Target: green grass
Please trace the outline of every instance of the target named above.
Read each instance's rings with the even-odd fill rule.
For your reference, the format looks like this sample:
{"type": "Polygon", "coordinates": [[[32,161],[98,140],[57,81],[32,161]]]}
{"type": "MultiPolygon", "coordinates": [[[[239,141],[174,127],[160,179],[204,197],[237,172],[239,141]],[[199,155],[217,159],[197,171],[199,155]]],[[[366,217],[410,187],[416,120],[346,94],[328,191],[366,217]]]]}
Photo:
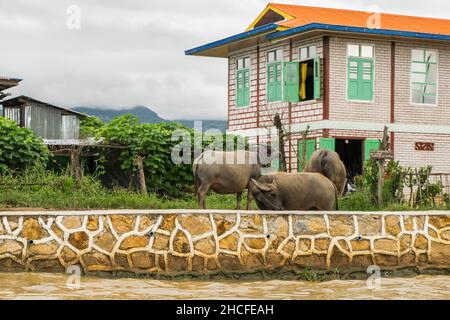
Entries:
{"type": "MultiPolygon", "coordinates": [[[[96,177],[86,176],[78,183],[68,176],[54,173],[50,171],[34,170],[23,173],[19,175],[10,172],[0,176],[0,208],[32,208],[55,209],[188,209],[198,209],[197,202],[193,195],[188,194],[178,199],[172,199],[151,193],[147,195],[141,194],[124,189],[117,189],[111,190],[104,188],[96,177]]],[[[374,205],[367,194],[361,192],[357,192],[339,200],[339,211],[379,211],[376,205],[374,205]]],[[[235,209],[236,203],[236,195],[221,195],[211,192],[207,195],[206,203],[208,209],[235,209]]],[[[412,210],[409,206],[402,204],[389,204],[382,210],[389,211],[401,211],[412,210]]],[[[449,207],[438,208],[429,206],[425,206],[414,210],[441,210],[450,209],[449,207]]],[[[241,204],[241,209],[246,207],[246,196],[244,195],[241,204]]],[[[255,202],[252,202],[252,209],[257,209],[255,202]]]]}
{"type": "MultiPolygon", "coordinates": [[[[109,190],[103,187],[97,179],[91,176],[86,176],[78,183],[68,176],[55,174],[51,172],[30,171],[19,176],[9,173],[0,176],[0,208],[26,208],[63,209],[194,209],[198,208],[197,202],[193,195],[187,195],[180,199],[172,199],[151,193],[144,195],[124,189],[109,190]]],[[[237,198],[233,195],[219,195],[211,192],[207,195],[206,202],[207,207],[211,209],[235,209],[237,198]]],[[[245,208],[247,198],[243,196],[240,207],[245,208]]],[[[252,207],[256,210],[256,205],[252,202],[252,207]]]]}

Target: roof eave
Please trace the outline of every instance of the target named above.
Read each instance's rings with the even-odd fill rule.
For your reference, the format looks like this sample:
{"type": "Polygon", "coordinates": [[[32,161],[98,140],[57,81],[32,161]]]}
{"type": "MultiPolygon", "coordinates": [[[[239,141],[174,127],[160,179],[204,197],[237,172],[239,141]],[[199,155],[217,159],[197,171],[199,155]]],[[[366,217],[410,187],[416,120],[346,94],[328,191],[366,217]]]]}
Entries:
{"type": "Polygon", "coordinates": [[[185,51],[185,55],[203,56],[216,57],[227,57],[222,54],[213,54],[214,50],[221,48],[243,41],[269,33],[271,33],[280,27],[276,24],[270,24],[268,25],[257,28],[241,33],[216,41],[207,44],[191,49],[185,51]]]}

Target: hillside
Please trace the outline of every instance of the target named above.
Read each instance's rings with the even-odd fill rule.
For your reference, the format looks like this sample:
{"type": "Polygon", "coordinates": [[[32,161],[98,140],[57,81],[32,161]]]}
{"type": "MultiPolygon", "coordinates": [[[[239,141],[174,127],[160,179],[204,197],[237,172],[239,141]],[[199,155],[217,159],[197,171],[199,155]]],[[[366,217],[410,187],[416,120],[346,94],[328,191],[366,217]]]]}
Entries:
{"type": "MultiPolygon", "coordinates": [[[[194,127],[194,120],[169,120],[161,118],[158,114],[149,108],[144,106],[136,106],[132,108],[110,109],[105,108],[89,107],[81,106],[72,108],[72,110],[90,115],[95,116],[101,119],[106,122],[111,121],[114,117],[123,115],[127,114],[131,114],[139,118],[142,123],[150,123],[173,122],[177,122],[187,127],[192,128],[194,127]]],[[[214,129],[218,129],[223,132],[225,132],[227,128],[227,120],[202,120],[202,125],[203,131],[214,128],[214,129]]]]}

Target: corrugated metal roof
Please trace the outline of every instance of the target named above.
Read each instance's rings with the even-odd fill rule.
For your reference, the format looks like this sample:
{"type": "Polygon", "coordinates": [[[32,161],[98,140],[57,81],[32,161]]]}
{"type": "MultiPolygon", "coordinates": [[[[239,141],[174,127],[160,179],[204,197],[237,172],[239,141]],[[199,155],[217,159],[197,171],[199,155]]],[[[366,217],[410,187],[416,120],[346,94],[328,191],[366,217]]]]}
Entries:
{"type": "Polygon", "coordinates": [[[1,101],[1,102],[5,107],[9,105],[22,104],[27,102],[28,101],[43,105],[47,107],[60,109],[68,113],[76,115],[80,117],[88,117],[90,116],[62,107],[58,106],[32,98],[27,96],[22,95],[13,98],[1,101]]]}
{"type": "MultiPolygon", "coordinates": [[[[276,23],[282,27],[290,28],[297,27],[313,23],[317,23],[352,27],[369,28],[368,22],[370,18],[375,13],[361,11],[297,5],[293,5],[270,3],[269,5],[294,17],[294,19],[287,20],[276,23]]],[[[450,35],[450,20],[445,19],[421,17],[383,13],[380,13],[380,24],[377,29],[391,30],[444,35],[450,35]]]]}

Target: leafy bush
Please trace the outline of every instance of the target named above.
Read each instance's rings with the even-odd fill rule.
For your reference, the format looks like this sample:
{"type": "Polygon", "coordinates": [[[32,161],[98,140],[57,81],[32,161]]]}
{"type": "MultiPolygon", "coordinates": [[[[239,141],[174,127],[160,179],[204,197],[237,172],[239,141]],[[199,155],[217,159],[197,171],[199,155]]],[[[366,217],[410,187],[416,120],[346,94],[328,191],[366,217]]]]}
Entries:
{"type": "Polygon", "coordinates": [[[139,156],[143,157],[146,178],[146,182],[152,192],[159,194],[171,196],[180,196],[190,191],[193,181],[191,166],[190,164],[174,164],[172,161],[172,150],[174,146],[178,144],[178,141],[172,141],[172,134],[177,130],[182,129],[186,131],[189,135],[193,136],[193,130],[174,123],[146,124],[139,123],[138,119],[131,115],[126,115],[115,118],[107,125],[99,130],[98,135],[103,138],[107,142],[120,144],[126,147],[120,151],[119,157],[122,169],[136,171],[136,160],[139,156]]]}
{"type": "Polygon", "coordinates": [[[377,211],[378,209],[374,203],[370,194],[364,191],[358,191],[348,195],[344,197],[339,200],[339,211],[377,211]]]}
{"type": "Polygon", "coordinates": [[[97,117],[93,116],[83,118],[80,123],[80,138],[96,137],[97,134],[99,130],[105,126],[105,124],[102,120],[97,117]]]}
{"type": "Polygon", "coordinates": [[[39,165],[45,165],[49,157],[49,153],[41,138],[37,137],[31,130],[17,126],[17,124],[13,121],[0,117],[0,171],[4,171],[8,169],[22,170],[28,167],[39,165]]]}

